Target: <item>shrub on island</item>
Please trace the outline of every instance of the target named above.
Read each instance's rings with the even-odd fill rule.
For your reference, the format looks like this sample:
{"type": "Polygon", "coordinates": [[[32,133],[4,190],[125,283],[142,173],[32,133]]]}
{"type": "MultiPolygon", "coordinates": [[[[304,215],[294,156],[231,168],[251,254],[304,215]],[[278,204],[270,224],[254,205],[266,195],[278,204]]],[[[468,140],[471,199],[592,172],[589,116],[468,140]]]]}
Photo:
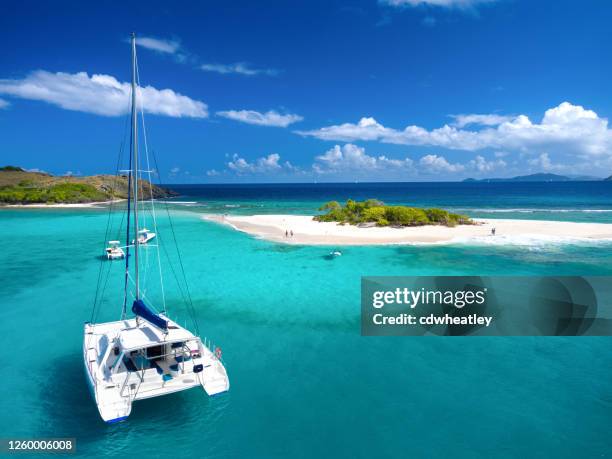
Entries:
{"type": "Polygon", "coordinates": [[[0,188],[0,202],[15,204],[22,203],[75,203],[101,201],[107,199],[105,194],[99,191],[93,185],[78,183],[61,183],[46,187],[35,186],[25,181],[16,186],[0,188]]]}
{"type": "Polygon", "coordinates": [[[361,224],[374,223],[378,226],[415,226],[432,225],[455,226],[459,224],[467,225],[475,223],[469,217],[449,212],[443,209],[435,208],[420,208],[404,206],[389,206],[378,200],[372,199],[360,202],[348,199],[343,207],[338,201],[331,201],[323,205],[319,210],[327,213],[313,217],[317,221],[356,225],[361,224]]]}

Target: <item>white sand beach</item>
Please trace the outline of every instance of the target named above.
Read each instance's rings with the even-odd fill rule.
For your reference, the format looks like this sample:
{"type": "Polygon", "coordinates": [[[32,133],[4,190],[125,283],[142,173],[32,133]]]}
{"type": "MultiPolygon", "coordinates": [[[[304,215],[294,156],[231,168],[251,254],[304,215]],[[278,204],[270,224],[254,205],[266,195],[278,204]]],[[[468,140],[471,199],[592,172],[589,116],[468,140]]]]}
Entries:
{"type": "Polygon", "coordinates": [[[339,225],[335,223],[314,221],[312,216],[278,215],[261,215],[243,216],[210,214],[203,216],[204,219],[224,224],[257,237],[272,241],[290,244],[323,245],[373,245],[396,244],[435,244],[473,241],[477,242],[501,244],[543,242],[601,241],[605,240],[612,241],[612,224],[563,222],[557,221],[494,219],[474,219],[478,225],[461,225],[456,227],[436,226],[426,226],[399,228],[387,227],[361,227],[350,225],[339,225]],[[293,236],[286,237],[285,231],[293,231],[293,236]],[[490,232],[493,228],[497,229],[494,237],[490,232]]]}

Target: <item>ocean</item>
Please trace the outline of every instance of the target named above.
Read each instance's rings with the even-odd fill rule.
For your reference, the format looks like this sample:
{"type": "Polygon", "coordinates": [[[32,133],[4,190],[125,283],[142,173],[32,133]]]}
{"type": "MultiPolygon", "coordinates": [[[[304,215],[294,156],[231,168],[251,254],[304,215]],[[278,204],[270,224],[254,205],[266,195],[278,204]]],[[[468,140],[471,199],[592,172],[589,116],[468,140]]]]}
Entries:
{"type": "MultiPolygon", "coordinates": [[[[202,219],[202,213],[275,213],[312,214],[324,201],[377,198],[391,204],[438,206],[477,217],[612,222],[612,182],[569,182],[565,183],[454,183],[174,186],[180,195],[167,206],[157,203],[158,244],[172,246],[162,258],[166,303],[170,316],[189,325],[189,314],[180,298],[184,292],[172,235],[174,229],[201,333],[222,348],[231,383],[230,392],[210,399],[199,389],[135,403],[128,421],[110,426],[101,421],[84,379],[81,353],[83,322],[90,320],[99,277],[104,293],[97,320],[114,320],[121,314],[123,264],[99,259],[106,239],[123,236],[120,210],[109,213],[108,209],[0,209],[0,288],[1,348],[12,351],[3,360],[0,382],[0,429],[4,438],[76,437],[77,456],[140,457],[272,458],[277,457],[607,457],[612,447],[612,338],[592,337],[443,337],[360,337],[360,276],[405,275],[612,275],[611,242],[582,243],[513,241],[509,244],[342,247],[343,257],[327,260],[329,247],[286,246],[257,239],[202,219]]],[[[150,268],[143,283],[150,297],[159,297],[157,266],[151,253],[150,268]]]]}

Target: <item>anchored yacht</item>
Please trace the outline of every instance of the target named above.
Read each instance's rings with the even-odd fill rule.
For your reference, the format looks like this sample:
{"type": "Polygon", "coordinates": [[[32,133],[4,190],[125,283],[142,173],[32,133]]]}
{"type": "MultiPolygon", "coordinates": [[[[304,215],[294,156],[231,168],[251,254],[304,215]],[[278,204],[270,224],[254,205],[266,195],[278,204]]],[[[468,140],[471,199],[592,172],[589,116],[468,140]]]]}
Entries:
{"type": "Polygon", "coordinates": [[[108,246],[105,250],[106,255],[107,259],[111,260],[118,259],[123,259],[125,256],[125,252],[120,246],[120,241],[114,240],[108,242],[108,246]]]}
{"type": "MultiPolygon", "coordinates": [[[[162,311],[157,311],[142,284],[146,280],[149,256],[146,250],[139,260],[140,246],[154,238],[157,230],[152,195],[151,202],[153,213],[154,231],[138,228],[142,218],[140,214],[139,180],[142,172],[139,168],[137,108],[138,81],[135,38],[133,33],[131,39],[132,61],[130,167],[128,178],[128,194],[126,240],[125,254],[117,241],[111,241],[106,253],[110,259],[120,252],[125,260],[125,271],[123,277],[123,301],[120,320],[108,322],[95,323],[96,314],[101,303],[101,295],[97,290],[91,322],[87,322],[84,327],[83,355],[86,378],[102,419],[109,423],[122,421],[130,415],[134,401],[164,395],[183,390],[200,387],[211,397],[229,390],[229,380],[219,348],[200,338],[197,325],[194,318],[195,333],[171,320],[167,313],[162,278],[162,264],[157,246],[157,259],[160,279],[162,311]],[[142,269],[144,280],[140,280],[142,269]]],[[[145,134],[145,151],[148,166],[148,153],[145,134]]],[[[188,305],[194,310],[189,298],[188,305]]]]}

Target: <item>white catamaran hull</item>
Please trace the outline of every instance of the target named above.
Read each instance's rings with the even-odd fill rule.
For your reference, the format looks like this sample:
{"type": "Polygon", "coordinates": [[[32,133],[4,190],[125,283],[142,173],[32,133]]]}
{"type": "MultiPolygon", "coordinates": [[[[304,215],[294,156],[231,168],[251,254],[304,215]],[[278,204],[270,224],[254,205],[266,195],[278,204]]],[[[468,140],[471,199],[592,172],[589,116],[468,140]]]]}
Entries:
{"type": "Polygon", "coordinates": [[[164,395],[197,387],[202,387],[208,395],[213,396],[229,390],[229,380],[225,369],[219,357],[203,344],[200,339],[176,324],[170,322],[169,332],[164,334],[146,321],[131,319],[122,321],[98,324],[85,324],[83,354],[86,378],[102,419],[108,423],[120,422],[130,415],[133,401],[164,395]],[[151,349],[155,350],[154,354],[149,353],[151,349]]]}

